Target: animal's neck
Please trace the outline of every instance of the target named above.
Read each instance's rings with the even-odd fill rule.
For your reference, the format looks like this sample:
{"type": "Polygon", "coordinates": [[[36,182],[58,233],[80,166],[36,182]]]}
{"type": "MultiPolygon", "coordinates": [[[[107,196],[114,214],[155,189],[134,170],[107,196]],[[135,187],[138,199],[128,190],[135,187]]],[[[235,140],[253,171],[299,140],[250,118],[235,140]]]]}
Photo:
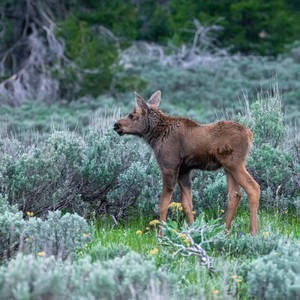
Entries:
{"type": "Polygon", "coordinates": [[[151,109],[149,112],[148,119],[148,123],[146,127],[145,133],[143,135],[144,139],[153,147],[157,142],[162,141],[167,138],[172,131],[173,129],[176,125],[176,119],[171,117],[169,117],[157,110],[151,109]]]}

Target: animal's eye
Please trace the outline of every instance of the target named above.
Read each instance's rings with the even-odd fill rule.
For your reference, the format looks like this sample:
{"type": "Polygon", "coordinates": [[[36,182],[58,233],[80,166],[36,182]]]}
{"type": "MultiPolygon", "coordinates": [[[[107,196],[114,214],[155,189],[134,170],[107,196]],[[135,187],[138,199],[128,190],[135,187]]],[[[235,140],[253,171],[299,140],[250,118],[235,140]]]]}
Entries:
{"type": "Polygon", "coordinates": [[[129,114],[128,118],[129,116],[129,120],[130,118],[132,121],[133,117],[133,114],[129,114]]]}

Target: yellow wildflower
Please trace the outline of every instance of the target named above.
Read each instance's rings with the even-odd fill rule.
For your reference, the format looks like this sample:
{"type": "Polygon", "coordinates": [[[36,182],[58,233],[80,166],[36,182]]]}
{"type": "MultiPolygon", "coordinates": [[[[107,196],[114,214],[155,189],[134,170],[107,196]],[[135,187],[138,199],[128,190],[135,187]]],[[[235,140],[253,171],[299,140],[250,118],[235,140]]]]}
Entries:
{"type": "Polygon", "coordinates": [[[88,237],[89,235],[90,234],[83,233],[83,237],[88,237]]]}
{"type": "Polygon", "coordinates": [[[219,211],[222,213],[226,212],[222,209],[219,211]]]}
{"type": "Polygon", "coordinates": [[[190,240],[188,238],[183,241],[186,243],[189,248],[190,244],[190,240]]]}
{"type": "Polygon", "coordinates": [[[158,220],[151,220],[153,221],[149,222],[149,225],[151,225],[155,226],[161,222],[158,220]]]}
{"type": "Polygon", "coordinates": [[[182,210],[182,206],[181,203],[175,202],[171,202],[169,206],[169,208],[173,208],[172,209],[181,211],[182,210]]]}
{"type": "Polygon", "coordinates": [[[45,257],[46,253],[43,251],[39,252],[36,254],[41,257],[45,257]]]}
{"type": "Polygon", "coordinates": [[[156,248],[154,248],[148,252],[150,253],[148,254],[152,255],[156,255],[158,253],[158,249],[156,248]]]}
{"type": "Polygon", "coordinates": [[[212,290],[212,294],[216,295],[219,294],[219,290],[212,290]]]}
{"type": "Polygon", "coordinates": [[[192,211],[192,214],[196,214],[196,212],[194,211],[192,211]]]}
{"type": "Polygon", "coordinates": [[[269,232],[263,232],[263,235],[265,238],[269,236],[269,232]]]}
{"type": "Polygon", "coordinates": [[[231,278],[237,283],[239,283],[243,280],[237,277],[239,276],[235,275],[231,275],[230,278],[231,278]]]}
{"type": "Polygon", "coordinates": [[[146,227],[146,230],[149,231],[151,229],[148,227],[146,227]]]}
{"type": "Polygon", "coordinates": [[[32,212],[27,211],[26,214],[28,217],[33,217],[34,215],[34,213],[32,212]]]}
{"type": "Polygon", "coordinates": [[[181,211],[184,209],[180,206],[178,210],[181,211]]]}
{"type": "Polygon", "coordinates": [[[31,238],[27,237],[26,236],[25,241],[29,241],[30,239],[31,238]]]}
{"type": "Polygon", "coordinates": [[[177,233],[178,232],[174,229],[169,230],[173,233],[177,233]]]}
{"type": "Polygon", "coordinates": [[[141,235],[142,233],[142,231],[141,230],[137,230],[136,233],[137,235],[141,235]]]}
{"type": "Polygon", "coordinates": [[[178,237],[184,239],[186,238],[186,235],[182,233],[180,233],[179,232],[178,237]]]}

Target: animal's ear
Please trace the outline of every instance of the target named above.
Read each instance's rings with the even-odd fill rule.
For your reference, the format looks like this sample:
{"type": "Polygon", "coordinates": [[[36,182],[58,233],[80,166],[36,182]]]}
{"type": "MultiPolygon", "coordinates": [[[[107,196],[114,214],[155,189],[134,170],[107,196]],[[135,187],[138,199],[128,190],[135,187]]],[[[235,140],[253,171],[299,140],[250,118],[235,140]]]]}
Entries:
{"type": "Polygon", "coordinates": [[[147,112],[149,108],[147,104],[144,100],[139,94],[135,92],[136,107],[137,109],[141,109],[142,111],[147,112]]]}
{"type": "Polygon", "coordinates": [[[160,90],[156,91],[155,93],[153,93],[148,102],[148,104],[152,105],[157,106],[160,104],[161,98],[161,91],[160,90]]]}

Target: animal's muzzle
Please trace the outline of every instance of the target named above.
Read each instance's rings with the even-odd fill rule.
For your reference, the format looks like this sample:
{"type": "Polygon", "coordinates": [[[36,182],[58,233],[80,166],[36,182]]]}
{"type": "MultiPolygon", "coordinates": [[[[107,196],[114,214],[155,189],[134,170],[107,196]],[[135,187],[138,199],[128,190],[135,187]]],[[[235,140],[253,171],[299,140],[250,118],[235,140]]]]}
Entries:
{"type": "Polygon", "coordinates": [[[122,129],[119,123],[115,123],[114,125],[114,129],[119,135],[123,135],[124,134],[122,129]]]}

